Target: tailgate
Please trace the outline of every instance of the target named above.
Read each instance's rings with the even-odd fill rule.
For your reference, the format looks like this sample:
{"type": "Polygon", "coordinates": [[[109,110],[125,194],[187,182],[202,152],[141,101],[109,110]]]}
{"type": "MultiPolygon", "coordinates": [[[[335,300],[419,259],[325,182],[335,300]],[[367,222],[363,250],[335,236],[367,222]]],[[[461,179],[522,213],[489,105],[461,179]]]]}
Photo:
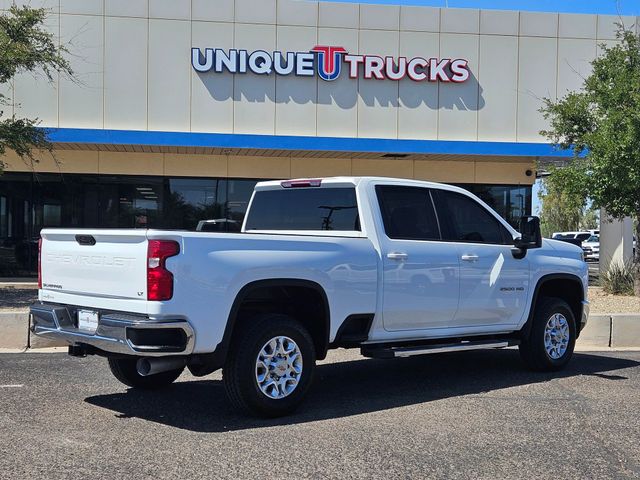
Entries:
{"type": "Polygon", "coordinates": [[[41,261],[42,289],[52,291],[98,297],[146,300],[147,284],[146,270],[147,256],[146,230],[50,230],[44,229],[42,233],[41,261]]]}

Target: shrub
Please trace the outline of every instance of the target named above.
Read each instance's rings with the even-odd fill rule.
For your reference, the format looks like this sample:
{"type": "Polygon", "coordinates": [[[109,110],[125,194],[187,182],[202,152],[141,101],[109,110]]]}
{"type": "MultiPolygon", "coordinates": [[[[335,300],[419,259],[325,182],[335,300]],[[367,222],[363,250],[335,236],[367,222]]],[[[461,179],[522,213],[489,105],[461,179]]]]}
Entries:
{"type": "Polygon", "coordinates": [[[600,282],[605,292],[617,295],[634,295],[634,266],[632,262],[622,263],[614,262],[609,267],[608,271],[604,274],[600,280],[600,282]]]}

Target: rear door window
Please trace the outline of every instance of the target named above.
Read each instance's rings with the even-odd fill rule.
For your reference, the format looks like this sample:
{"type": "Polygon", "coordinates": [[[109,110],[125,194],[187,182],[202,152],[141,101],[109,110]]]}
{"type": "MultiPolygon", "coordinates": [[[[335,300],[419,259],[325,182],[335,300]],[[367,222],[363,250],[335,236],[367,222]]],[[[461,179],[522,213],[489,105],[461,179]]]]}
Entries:
{"type": "Polygon", "coordinates": [[[246,231],[253,230],[272,230],[361,231],[355,189],[354,187],[326,187],[322,188],[297,188],[256,191],[246,222],[246,231]]]}
{"type": "Polygon", "coordinates": [[[380,205],[385,232],[390,239],[424,240],[441,240],[440,232],[429,190],[422,187],[410,187],[387,185],[377,185],[376,190],[377,197],[380,205]]]}

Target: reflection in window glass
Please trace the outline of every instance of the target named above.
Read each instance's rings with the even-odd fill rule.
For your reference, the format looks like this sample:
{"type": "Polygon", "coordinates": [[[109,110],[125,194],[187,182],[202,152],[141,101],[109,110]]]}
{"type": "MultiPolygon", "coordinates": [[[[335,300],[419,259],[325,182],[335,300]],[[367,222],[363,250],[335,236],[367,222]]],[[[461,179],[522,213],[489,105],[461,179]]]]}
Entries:
{"type": "Polygon", "coordinates": [[[531,186],[488,185],[470,184],[461,184],[459,186],[478,196],[501,216],[506,219],[509,224],[517,229],[520,217],[531,214],[531,186]]]}
{"type": "Polygon", "coordinates": [[[434,190],[437,209],[443,232],[443,238],[450,241],[495,244],[501,244],[510,243],[510,235],[493,215],[474,199],[462,194],[444,190],[434,190]]]}
{"type": "Polygon", "coordinates": [[[258,180],[228,180],[227,183],[226,218],[238,225],[241,226],[243,220],[254,188],[258,180]]]}
{"type": "Polygon", "coordinates": [[[100,176],[100,204],[102,216],[101,220],[102,226],[116,228],[157,228],[162,227],[163,178],[157,177],[135,177],[113,176],[100,176]]]}
{"type": "Polygon", "coordinates": [[[165,228],[189,230],[195,230],[200,222],[220,219],[223,215],[223,206],[218,199],[218,193],[220,180],[210,179],[190,179],[170,178],[168,182],[168,191],[165,197],[164,218],[165,228]]]}
{"type": "Polygon", "coordinates": [[[257,192],[246,224],[246,230],[317,230],[356,231],[360,230],[355,188],[311,188],[268,190],[257,192]]]}

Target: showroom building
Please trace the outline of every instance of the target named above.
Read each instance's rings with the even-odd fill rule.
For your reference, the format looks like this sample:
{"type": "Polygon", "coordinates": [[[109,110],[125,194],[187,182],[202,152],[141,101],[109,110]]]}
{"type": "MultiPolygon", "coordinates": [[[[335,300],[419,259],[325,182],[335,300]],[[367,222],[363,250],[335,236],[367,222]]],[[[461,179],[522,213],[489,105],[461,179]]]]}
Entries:
{"type": "MultiPolygon", "coordinates": [[[[51,8],[48,27],[69,50],[75,78],[60,76],[50,85],[43,75],[20,74],[11,84],[0,85],[0,92],[12,101],[3,113],[40,119],[55,144],[55,158],[43,153],[34,169],[9,152],[0,181],[0,277],[32,274],[36,265],[38,233],[42,227],[147,227],[194,229],[200,220],[227,219],[222,226],[233,231],[242,220],[255,181],[263,179],[357,175],[391,176],[455,183],[476,193],[512,223],[530,211],[537,162],[560,160],[568,154],[554,150],[538,132],[546,125],[539,111],[544,97],[555,99],[580,86],[602,44],[615,43],[616,21],[635,29],[636,18],[607,16],[340,3],[293,0],[31,0],[30,5],[51,8]]],[[[0,0],[0,8],[6,9],[10,0],[0,0]]]]}

